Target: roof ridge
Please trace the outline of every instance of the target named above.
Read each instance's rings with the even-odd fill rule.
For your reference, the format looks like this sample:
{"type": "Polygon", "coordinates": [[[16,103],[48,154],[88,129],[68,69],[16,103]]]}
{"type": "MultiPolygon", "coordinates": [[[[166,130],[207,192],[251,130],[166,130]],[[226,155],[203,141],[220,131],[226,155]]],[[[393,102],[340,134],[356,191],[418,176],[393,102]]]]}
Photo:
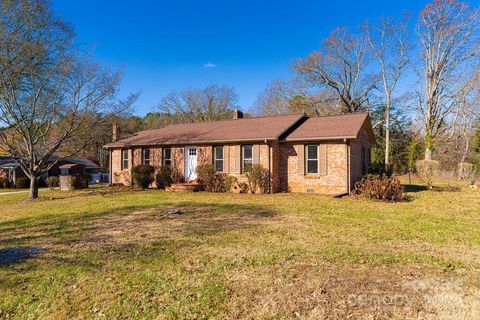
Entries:
{"type": "Polygon", "coordinates": [[[274,115],[265,115],[245,118],[235,119],[230,119],[232,118],[226,119],[211,120],[203,121],[185,122],[177,123],[173,123],[161,128],[154,128],[142,130],[135,133],[126,137],[121,139],[122,140],[129,137],[140,133],[149,131],[162,130],[170,127],[182,125],[189,125],[200,124],[209,123],[220,122],[235,121],[239,121],[257,119],[265,118],[270,117],[281,117],[299,115],[297,116],[304,115],[306,114],[302,112],[297,112],[299,113],[278,114],[274,115]]]}
{"type": "Polygon", "coordinates": [[[317,116],[309,117],[307,118],[317,119],[315,118],[320,118],[337,117],[350,116],[363,114],[368,115],[369,115],[369,112],[365,111],[361,111],[363,112],[356,112],[344,114],[332,115],[317,116]]]}

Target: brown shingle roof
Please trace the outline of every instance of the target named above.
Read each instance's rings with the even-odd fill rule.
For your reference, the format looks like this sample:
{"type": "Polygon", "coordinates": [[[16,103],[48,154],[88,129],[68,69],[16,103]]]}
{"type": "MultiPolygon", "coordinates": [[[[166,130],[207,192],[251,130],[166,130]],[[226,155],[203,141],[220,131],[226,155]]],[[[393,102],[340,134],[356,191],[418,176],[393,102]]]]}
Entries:
{"type": "Polygon", "coordinates": [[[248,141],[259,141],[276,139],[300,120],[306,116],[303,114],[295,114],[247,118],[232,120],[227,120],[181,124],[170,125],[164,128],[141,131],[124,139],[108,144],[104,147],[111,148],[129,146],[141,146],[169,144],[179,144],[225,142],[248,141]]]}
{"type": "Polygon", "coordinates": [[[356,137],[365,121],[369,118],[367,113],[357,113],[353,114],[335,116],[317,117],[308,118],[284,139],[287,141],[295,141],[321,139],[344,138],[354,138],[356,137]]]}

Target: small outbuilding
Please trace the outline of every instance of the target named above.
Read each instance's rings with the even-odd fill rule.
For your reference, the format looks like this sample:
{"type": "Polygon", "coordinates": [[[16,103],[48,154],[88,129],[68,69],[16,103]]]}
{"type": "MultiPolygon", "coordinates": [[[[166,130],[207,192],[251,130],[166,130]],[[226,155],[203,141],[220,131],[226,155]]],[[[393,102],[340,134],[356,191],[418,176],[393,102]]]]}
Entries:
{"type": "Polygon", "coordinates": [[[73,163],[63,164],[63,165],[59,166],[60,172],[59,182],[61,190],[67,190],[84,189],[88,188],[89,176],[85,174],[85,165],[81,164],[73,163]]]}

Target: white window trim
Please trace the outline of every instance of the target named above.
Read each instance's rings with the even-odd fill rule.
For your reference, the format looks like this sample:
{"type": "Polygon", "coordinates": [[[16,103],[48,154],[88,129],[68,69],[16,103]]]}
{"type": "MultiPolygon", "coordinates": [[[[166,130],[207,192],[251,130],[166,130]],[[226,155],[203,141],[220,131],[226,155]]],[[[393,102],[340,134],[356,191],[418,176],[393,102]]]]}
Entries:
{"type": "Polygon", "coordinates": [[[162,153],[163,153],[162,160],[162,164],[163,166],[167,166],[166,161],[167,160],[166,155],[165,157],[166,153],[166,150],[169,149],[170,151],[170,157],[168,159],[170,161],[170,165],[168,166],[173,166],[172,153],[172,148],[163,148],[162,153]]]}
{"type": "Polygon", "coordinates": [[[249,160],[251,161],[251,165],[253,165],[253,145],[242,145],[241,148],[241,172],[244,173],[245,173],[245,160],[249,160]],[[245,147],[250,147],[251,149],[251,158],[245,158],[245,147]]]}
{"type": "Polygon", "coordinates": [[[128,149],[122,149],[121,154],[121,166],[122,170],[128,170],[129,168],[129,155],[130,153],[128,149]],[[127,164],[125,167],[125,160],[127,164]]]}
{"type": "Polygon", "coordinates": [[[149,148],[146,148],[142,149],[142,163],[143,165],[147,165],[146,160],[148,160],[148,165],[152,164],[151,163],[151,149],[149,148]],[[148,153],[149,155],[147,159],[145,156],[145,151],[147,151],[148,149],[148,153]]]}
{"type": "Polygon", "coordinates": [[[318,175],[320,171],[320,158],[319,160],[320,154],[319,145],[313,144],[307,144],[309,145],[305,145],[305,173],[308,175],[318,175]],[[308,151],[309,147],[316,147],[317,151],[317,155],[316,159],[310,159],[309,156],[308,151]],[[316,161],[317,163],[317,167],[316,172],[309,172],[309,161],[316,161]]]}
{"type": "Polygon", "coordinates": [[[220,173],[224,171],[224,146],[214,146],[214,167],[216,172],[220,172],[220,173]],[[221,171],[218,171],[216,165],[217,161],[221,161],[222,163],[222,167],[221,171]],[[218,158],[217,155],[217,149],[221,149],[222,151],[222,158],[218,158]]]}

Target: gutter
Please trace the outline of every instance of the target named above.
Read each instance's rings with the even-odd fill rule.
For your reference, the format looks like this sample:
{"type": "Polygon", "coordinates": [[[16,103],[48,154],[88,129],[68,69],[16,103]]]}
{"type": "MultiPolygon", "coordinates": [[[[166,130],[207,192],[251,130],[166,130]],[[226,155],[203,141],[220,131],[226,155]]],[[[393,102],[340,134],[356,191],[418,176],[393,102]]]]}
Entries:
{"type": "Polygon", "coordinates": [[[111,150],[109,150],[109,175],[110,185],[114,184],[113,183],[113,161],[112,157],[113,155],[113,151],[111,150]]]}
{"type": "Polygon", "coordinates": [[[268,185],[269,193],[273,193],[272,192],[271,180],[273,176],[273,173],[271,169],[271,152],[270,148],[271,148],[270,144],[269,144],[267,139],[265,139],[264,142],[266,144],[268,152],[268,168],[269,176],[268,185]]]}
{"type": "Polygon", "coordinates": [[[197,144],[207,144],[205,145],[212,144],[228,143],[245,142],[263,142],[267,140],[276,140],[276,137],[269,137],[267,138],[256,138],[252,139],[250,138],[246,139],[224,140],[217,140],[195,141],[189,141],[187,142],[183,141],[179,141],[159,142],[148,144],[131,144],[127,143],[125,144],[112,146],[108,145],[103,146],[104,148],[109,149],[123,148],[134,147],[144,147],[167,146],[189,146],[197,144]]]}
{"type": "Polygon", "coordinates": [[[328,140],[339,140],[354,139],[357,137],[355,136],[331,136],[327,137],[319,137],[299,138],[288,138],[280,142],[290,142],[309,141],[328,140]]]}
{"type": "Polygon", "coordinates": [[[350,162],[351,155],[350,144],[348,140],[346,139],[345,138],[346,154],[346,165],[347,163],[346,170],[346,175],[347,179],[346,184],[347,182],[346,189],[346,193],[349,194],[351,193],[351,160],[350,162]]]}

